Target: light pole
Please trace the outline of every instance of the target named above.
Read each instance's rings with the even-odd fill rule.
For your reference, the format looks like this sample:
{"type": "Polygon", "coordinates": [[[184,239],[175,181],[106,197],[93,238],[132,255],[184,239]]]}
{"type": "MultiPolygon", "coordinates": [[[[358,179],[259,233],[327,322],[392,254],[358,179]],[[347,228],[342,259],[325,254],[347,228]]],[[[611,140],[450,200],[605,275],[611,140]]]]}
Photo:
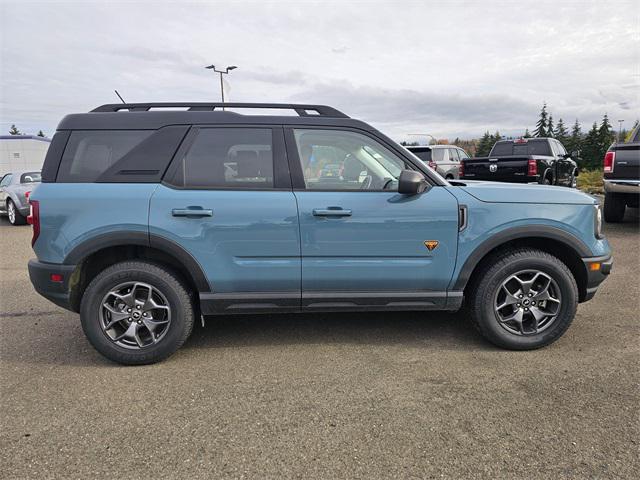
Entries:
{"type": "MultiPolygon", "coordinates": [[[[204,68],[212,70],[216,73],[220,73],[220,81],[221,95],[222,103],[226,102],[225,101],[224,93],[223,74],[229,74],[230,71],[235,69],[238,67],[236,66],[227,66],[225,70],[217,70],[213,64],[208,66],[204,68]]],[[[223,105],[223,109],[224,111],[224,107],[223,105]]]]}
{"type": "Polygon", "coordinates": [[[434,142],[434,144],[437,144],[437,139],[432,135],[428,133],[411,133],[406,135],[411,136],[427,136],[431,138],[434,142]]]}
{"type": "Polygon", "coordinates": [[[622,123],[625,121],[623,120],[618,120],[619,126],[618,138],[618,142],[623,141],[619,138],[621,137],[621,133],[622,123]]]}

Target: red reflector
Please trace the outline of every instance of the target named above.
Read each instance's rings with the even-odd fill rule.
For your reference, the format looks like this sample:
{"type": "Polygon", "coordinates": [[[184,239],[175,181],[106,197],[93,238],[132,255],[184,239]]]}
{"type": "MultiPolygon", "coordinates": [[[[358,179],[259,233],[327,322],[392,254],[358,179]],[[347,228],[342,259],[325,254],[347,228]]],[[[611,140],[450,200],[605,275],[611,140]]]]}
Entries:
{"type": "Polygon", "coordinates": [[[614,168],[615,156],[615,152],[613,151],[609,151],[605,153],[604,162],[604,172],[608,172],[609,173],[613,172],[614,168]]]}
{"type": "Polygon", "coordinates": [[[50,276],[50,279],[52,282],[61,283],[63,282],[63,275],[59,274],[52,273],[50,276]]]}
{"type": "Polygon", "coordinates": [[[31,192],[30,191],[26,191],[28,192],[25,192],[25,197],[28,201],[31,192]]]}
{"type": "Polygon", "coordinates": [[[536,176],[537,174],[537,164],[536,160],[532,159],[528,159],[528,171],[527,175],[530,176],[536,176]]]}

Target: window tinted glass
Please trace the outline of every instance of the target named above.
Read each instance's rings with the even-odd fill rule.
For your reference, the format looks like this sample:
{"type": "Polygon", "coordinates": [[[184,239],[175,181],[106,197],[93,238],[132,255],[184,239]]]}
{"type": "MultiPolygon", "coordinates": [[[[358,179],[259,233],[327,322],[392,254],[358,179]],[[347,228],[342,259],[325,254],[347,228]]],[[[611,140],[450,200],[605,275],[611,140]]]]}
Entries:
{"type": "Polygon", "coordinates": [[[12,178],[12,174],[8,174],[4,176],[0,182],[0,187],[3,187],[9,185],[9,182],[10,184],[12,178]]]}
{"type": "Polygon", "coordinates": [[[236,128],[201,128],[190,148],[180,163],[172,183],[178,186],[190,187],[229,188],[272,188],[274,184],[273,177],[273,160],[272,131],[268,129],[236,128]]]}
{"type": "Polygon", "coordinates": [[[416,156],[424,162],[426,163],[430,162],[432,158],[431,151],[430,149],[411,149],[410,151],[416,156]]]}
{"type": "Polygon", "coordinates": [[[294,133],[303,172],[306,189],[335,190],[387,190],[392,191],[397,190],[397,180],[402,170],[410,168],[402,159],[372,138],[355,132],[334,130],[316,130],[296,129],[294,133]]]}
{"type": "Polygon", "coordinates": [[[524,143],[503,142],[499,142],[495,144],[491,152],[490,156],[524,155],[536,155],[551,156],[552,153],[549,140],[545,139],[531,139],[524,143]]]}
{"type": "Polygon", "coordinates": [[[20,183],[37,183],[41,182],[41,173],[37,171],[33,171],[35,172],[27,172],[22,174],[20,179],[20,183]]]}
{"type": "Polygon", "coordinates": [[[71,133],[61,161],[60,168],[57,179],[58,182],[93,182],[104,172],[146,138],[151,135],[154,131],[131,130],[114,131],[75,131],[71,133]]]}

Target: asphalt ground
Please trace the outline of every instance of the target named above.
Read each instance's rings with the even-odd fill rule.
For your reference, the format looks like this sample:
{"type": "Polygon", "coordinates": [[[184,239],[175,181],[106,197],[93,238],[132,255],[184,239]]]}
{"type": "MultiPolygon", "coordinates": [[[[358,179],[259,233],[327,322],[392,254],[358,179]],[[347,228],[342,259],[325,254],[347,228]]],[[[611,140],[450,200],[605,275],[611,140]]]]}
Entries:
{"type": "Polygon", "coordinates": [[[105,360],[85,341],[77,315],[60,309],[34,293],[25,266],[31,256],[29,227],[14,227],[0,220],[0,412],[0,478],[80,478],[323,478],[638,478],[640,445],[639,386],[640,239],[638,210],[629,210],[624,224],[605,227],[614,249],[614,270],[593,301],[580,305],[576,319],[564,337],[547,348],[529,352],[509,352],[492,347],[475,334],[462,314],[383,313],[249,316],[209,318],[204,328],[197,327],[185,346],[163,364],[125,368],[105,360]]]}

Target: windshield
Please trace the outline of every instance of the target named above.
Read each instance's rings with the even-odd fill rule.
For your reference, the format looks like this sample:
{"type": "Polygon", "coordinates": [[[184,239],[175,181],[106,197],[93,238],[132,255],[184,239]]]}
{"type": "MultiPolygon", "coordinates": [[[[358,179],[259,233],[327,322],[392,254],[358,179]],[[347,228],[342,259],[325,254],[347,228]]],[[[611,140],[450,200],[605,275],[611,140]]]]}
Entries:
{"type": "Polygon", "coordinates": [[[41,173],[37,171],[33,171],[35,172],[26,172],[21,175],[20,179],[20,183],[40,183],[41,181],[41,173]]]}

